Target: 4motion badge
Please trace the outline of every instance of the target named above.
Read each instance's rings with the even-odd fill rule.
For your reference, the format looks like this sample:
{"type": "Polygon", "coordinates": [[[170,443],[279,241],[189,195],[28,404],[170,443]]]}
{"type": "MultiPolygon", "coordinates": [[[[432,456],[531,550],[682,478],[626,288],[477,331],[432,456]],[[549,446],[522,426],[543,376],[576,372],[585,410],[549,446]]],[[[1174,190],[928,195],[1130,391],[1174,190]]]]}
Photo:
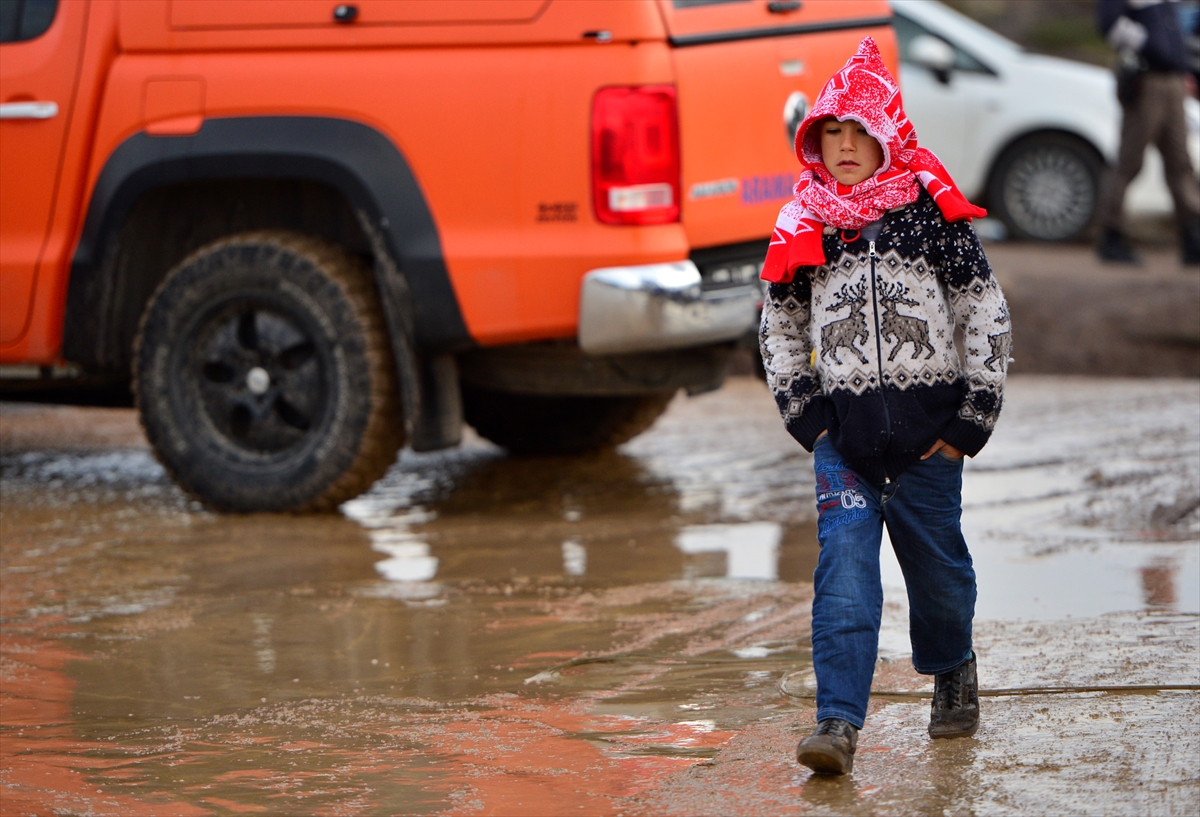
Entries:
{"type": "Polygon", "coordinates": [[[809,111],[810,103],[806,95],[798,90],[790,94],[784,106],[783,117],[787,138],[790,146],[794,144],[797,130],[809,111]]]}

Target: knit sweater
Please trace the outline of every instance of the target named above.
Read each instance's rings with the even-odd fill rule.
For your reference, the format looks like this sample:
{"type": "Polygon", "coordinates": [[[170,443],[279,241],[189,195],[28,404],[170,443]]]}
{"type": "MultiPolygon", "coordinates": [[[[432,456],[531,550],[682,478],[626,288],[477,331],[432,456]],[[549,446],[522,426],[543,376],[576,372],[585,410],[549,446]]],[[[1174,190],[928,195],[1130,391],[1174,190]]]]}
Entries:
{"type": "Polygon", "coordinates": [[[886,212],[876,241],[826,227],[822,241],[827,264],[800,268],[792,282],[768,285],[760,330],[760,345],[768,382],[788,431],[810,452],[822,430],[828,430],[834,447],[860,475],[881,487],[917,461],[939,438],[973,457],[984,447],[998,419],[1011,344],[1010,320],[1007,305],[969,221],[947,222],[927,191],[913,203],[886,212]],[[962,358],[955,347],[955,328],[963,334],[962,358]]]}

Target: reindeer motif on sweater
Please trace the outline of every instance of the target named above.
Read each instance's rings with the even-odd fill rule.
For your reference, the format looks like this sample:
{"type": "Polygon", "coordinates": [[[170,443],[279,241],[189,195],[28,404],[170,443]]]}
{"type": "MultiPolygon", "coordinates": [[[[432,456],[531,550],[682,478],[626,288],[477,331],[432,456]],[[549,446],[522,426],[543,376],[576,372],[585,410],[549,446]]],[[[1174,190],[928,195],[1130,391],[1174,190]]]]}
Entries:
{"type": "Polygon", "coordinates": [[[1008,358],[1011,352],[1012,344],[1011,332],[1009,328],[1011,324],[1009,312],[1006,304],[1003,304],[1000,312],[993,321],[1005,328],[1002,332],[988,335],[989,342],[992,354],[984,361],[984,365],[991,371],[998,371],[993,365],[1006,366],[1008,358]]]}
{"type": "Polygon", "coordinates": [[[842,232],[827,227],[822,241],[826,264],[799,268],[792,282],[769,284],[764,302],[760,342],[767,379],[788,429],[809,451],[820,432],[827,429],[837,449],[862,475],[880,484],[904,471],[939,437],[972,456],[983,447],[999,415],[1011,341],[1010,313],[969,221],[947,222],[927,192],[915,202],[887,212],[877,239],[845,241],[842,232]],[[962,336],[961,354],[955,343],[956,329],[962,336]]]}
{"type": "Polygon", "coordinates": [[[821,328],[821,356],[829,355],[839,366],[842,362],[836,353],[839,348],[848,348],[864,364],[869,362],[862,350],[854,345],[856,341],[861,344],[869,340],[866,320],[862,312],[867,303],[866,285],[861,282],[853,287],[848,284],[844,284],[838,294],[837,300],[825,307],[827,311],[835,311],[847,306],[851,309],[848,317],[828,323],[821,328]]]}
{"type": "Polygon", "coordinates": [[[893,341],[895,345],[888,357],[888,362],[893,361],[903,345],[912,342],[912,359],[916,360],[921,352],[928,348],[927,360],[937,352],[928,341],[928,322],[915,317],[902,315],[897,312],[897,304],[916,307],[921,305],[918,301],[904,297],[910,289],[901,282],[886,283],[880,276],[876,276],[876,284],[879,302],[882,306],[883,312],[880,322],[880,334],[884,340],[893,341]]]}

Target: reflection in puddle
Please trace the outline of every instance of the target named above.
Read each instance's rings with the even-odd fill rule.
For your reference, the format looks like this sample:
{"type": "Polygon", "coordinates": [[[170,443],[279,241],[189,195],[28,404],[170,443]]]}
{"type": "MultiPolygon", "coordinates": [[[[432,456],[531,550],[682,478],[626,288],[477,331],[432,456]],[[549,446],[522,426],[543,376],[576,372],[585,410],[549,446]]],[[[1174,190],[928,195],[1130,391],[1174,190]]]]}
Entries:
{"type": "Polygon", "coordinates": [[[275,671],[276,661],[276,653],[271,644],[271,631],[273,619],[266,615],[256,613],[251,615],[254,635],[253,642],[259,671],[264,674],[269,675],[275,671]]]}
{"type": "Polygon", "coordinates": [[[578,541],[573,539],[563,542],[562,547],[563,569],[568,576],[581,577],[587,573],[587,549],[578,541]]]}
{"type": "Polygon", "coordinates": [[[375,564],[375,569],[388,581],[419,583],[433,579],[437,572],[438,559],[430,555],[429,545],[415,536],[401,531],[371,531],[372,549],[389,555],[388,558],[375,564]]]}
{"type": "MultiPolygon", "coordinates": [[[[656,474],[642,458],[625,453],[608,452],[581,458],[514,460],[498,456],[489,445],[474,438],[453,456],[443,454],[434,467],[454,474],[452,479],[389,478],[368,494],[344,505],[342,512],[368,529],[373,548],[389,556],[375,566],[382,579],[393,582],[439,582],[442,588],[463,582],[504,582],[514,586],[554,583],[572,586],[608,587],[640,582],[710,578],[810,581],[816,559],[815,529],[809,511],[790,521],[720,522],[715,507],[696,503],[689,513],[674,475],[656,474]]],[[[411,468],[427,468],[432,464],[414,457],[411,468]]]]}
{"type": "Polygon", "coordinates": [[[1180,571],[1179,559],[1170,557],[1158,557],[1140,569],[1144,602],[1147,608],[1170,610],[1175,609],[1178,598],[1176,590],[1177,577],[1180,571]]]}
{"type": "Polygon", "coordinates": [[[380,544],[377,540],[372,547],[389,554],[389,558],[375,564],[376,570],[389,581],[418,583],[427,581],[436,575],[438,560],[430,555],[428,544],[418,541],[397,544],[393,543],[380,544]]]}
{"type": "Polygon", "coordinates": [[[343,513],[366,528],[374,551],[384,554],[388,557],[375,563],[374,568],[384,580],[394,584],[384,589],[367,590],[368,594],[402,599],[423,600],[434,598],[442,592],[441,586],[432,582],[438,571],[439,560],[431,554],[430,547],[423,537],[413,532],[412,526],[432,520],[435,516],[419,506],[397,511],[386,504],[367,500],[357,499],[343,505],[343,513]]]}
{"type": "Polygon", "coordinates": [[[779,524],[768,522],[729,525],[688,526],[681,529],[675,541],[676,546],[686,555],[709,554],[722,554],[724,558],[720,571],[714,574],[695,569],[691,562],[685,569],[684,579],[715,576],[736,579],[754,579],[775,580],[778,576],[778,560],[782,529],[779,524]]]}

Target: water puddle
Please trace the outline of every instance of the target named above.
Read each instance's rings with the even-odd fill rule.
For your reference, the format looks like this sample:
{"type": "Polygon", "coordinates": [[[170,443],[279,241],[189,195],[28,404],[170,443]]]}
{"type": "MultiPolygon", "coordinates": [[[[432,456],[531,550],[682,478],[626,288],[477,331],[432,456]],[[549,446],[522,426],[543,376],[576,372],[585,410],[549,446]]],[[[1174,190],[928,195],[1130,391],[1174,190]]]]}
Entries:
{"type": "MultiPolygon", "coordinates": [[[[334,516],[217,516],[189,501],[167,480],[122,412],[102,415],[113,444],[91,433],[92,416],[83,410],[2,407],[0,546],[4,797],[15,811],[214,813],[253,811],[453,813],[875,813],[921,802],[921,810],[997,812],[1065,808],[1101,784],[1099,761],[1071,767],[1037,743],[1072,731],[1076,719],[1024,698],[1005,705],[1027,730],[941,749],[924,741],[921,701],[878,698],[854,781],[811,781],[789,758],[797,734],[810,724],[807,630],[816,549],[811,460],[785,433],[762,384],[737,378],[720,392],[677,402],[652,431],[614,453],[563,460],[514,461],[475,437],[452,452],[404,456],[385,480],[334,516]],[[1017,795],[1002,773],[1016,757],[1036,758],[1018,774],[1033,794],[1017,795]]],[[[1074,644],[1069,653],[1096,678],[1164,678],[1164,655],[1182,656],[1171,677],[1200,677],[1192,629],[1200,603],[1200,399],[1194,382],[1015,378],[997,437],[967,468],[964,523],[978,570],[981,653],[1022,676],[992,675],[985,684],[1051,682],[1058,662],[1035,659],[1044,643],[1074,644]]],[[[924,682],[907,668],[906,608],[898,566],[885,554],[886,611],[877,690],[921,690],[924,682]]],[[[1176,804],[1195,774],[1179,764],[1196,741],[1176,740],[1178,751],[1138,749],[1158,765],[1156,796],[1129,799],[1146,807],[1176,804]]],[[[1092,702],[1084,739],[1098,741],[1102,725],[1146,723],[1142,708],[1092,702]]],[[[1193,724],[1195,697],[1157,699],[1159,712],[1193,724]]]]}

